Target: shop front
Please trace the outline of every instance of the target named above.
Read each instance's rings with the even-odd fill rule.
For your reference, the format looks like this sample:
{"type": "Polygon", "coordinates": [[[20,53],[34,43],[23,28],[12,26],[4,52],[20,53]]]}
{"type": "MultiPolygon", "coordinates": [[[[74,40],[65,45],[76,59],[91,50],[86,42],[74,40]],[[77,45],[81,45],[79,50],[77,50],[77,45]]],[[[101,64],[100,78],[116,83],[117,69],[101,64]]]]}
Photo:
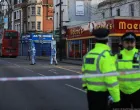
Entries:
{"type": "Polygon", "coordinates": [[[92,49],[95,43],[94,37],[92,35],[89,31],[89,29],[88,24],[86,25],[77,27],[69,28],[67,31],[67,58],[78,59],[82,59],[85,54],[92,49]]]}
{"type": "Polygon", "coordinates": [[[124,33],[129,32],[134,32],[136,34],[137,38],[137,43],[136,41],[137,45],[137,48],[140,48],[140,44],[139,40],[140,42],[139,36],[140,38],[140,19],[138,18],[130,18],[126,17],[128,18],[115,18],[111,20],[107,21],[107,23],[112,24],[113,28],[111,30],[111,34],[109,35],[111,39],[112,43],[112,51],[113,53],[117,53],[119,50],[119,48],[118,48],[120,44],[121,40],[121,37],[124,33]]]}
{"type": "Polygon", "coordinates": [[[86,25],[81,26],[77,27],[69,28],[67,30],[67,36],[66,34],[67,42],[67,58],[82,59],[82,57],[94,47],[96,41],[95,41],[94,37],[91,32],[95,33],[94,32],[94,29],[102,27],[106,28],[110,30],[109,39],[109,45],[111,48],[113,53],[118,53],[120,49],[119,48],[120,44],[121,46],[121,37],[124,33],[129,32],[134,32],[137,36],[137,47],[139,50],[140,46],[140,20],[135,18],[131,18],[117,17],[116,18],[110,19],[104,21],[98,22],[92,22],[86,25]],[[93,31],[90,31],[91,30],[93,31]]]}
{"type": "Polygon", "coordinates": [[[140,35],[140,19],[138,18],[121,17],[120,17],[117,17],[103,21],[99,22],[93,22],[89,24],[92,24],[93,28],[93,33],[95,28],[104,27],[110,30],[109,39],[109,44],[111,48],[113,53],[118,53],[119,51],[119,47],[121,44],[121,36],[127,32],[134,32],[137,36],[137,48],[140,48],[140,37],[139,39],[140,35]]]}

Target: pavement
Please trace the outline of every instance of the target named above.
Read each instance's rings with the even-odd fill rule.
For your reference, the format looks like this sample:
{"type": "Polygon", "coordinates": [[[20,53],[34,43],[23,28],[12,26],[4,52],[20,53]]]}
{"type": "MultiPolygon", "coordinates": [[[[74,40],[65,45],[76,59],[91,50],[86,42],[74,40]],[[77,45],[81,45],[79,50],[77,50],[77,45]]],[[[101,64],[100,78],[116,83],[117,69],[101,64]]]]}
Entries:
{"type": "MultiPolygon", "coordinates": [[[[4,82],[0,82],[0,110],[88,110],[87,104],[86,93],[81,87],[82,83],[81,79],[70,79],[68,80],[53,80],[33,81],[24,81],[4,82]]],[[[35,76],[36,77],[40,76],[44,77],[45,76],[50,76],[71,75],[79,75],[81,70],[81,66],[78,65],[74,65],[66,63],[62,63],[60,62],[58,66],[53,65],[49,65],[49,61],[45,60],[37,60],[37,64],[35,65],[30,65],[30,62],[27,60],[25,60],[25,57],[19,57],[17,58],[0,58],[0,78],[4,77],[8,78],[13,77],[31,77],[35,76]]]]}
{"type": "MultiPolygon", "coordinates": [[[[76,59],[62,59],[62,61],[59,61],[59,58],[57,58],[58,64],[59,62],[64,63],[76,65],[80,65],[81,67],[82,63],[82,60],[76,59]]],[[[39,60],[43,60],[50,61],[50,58],[49,57],[37,56],[36,58],[39,60]]]]}

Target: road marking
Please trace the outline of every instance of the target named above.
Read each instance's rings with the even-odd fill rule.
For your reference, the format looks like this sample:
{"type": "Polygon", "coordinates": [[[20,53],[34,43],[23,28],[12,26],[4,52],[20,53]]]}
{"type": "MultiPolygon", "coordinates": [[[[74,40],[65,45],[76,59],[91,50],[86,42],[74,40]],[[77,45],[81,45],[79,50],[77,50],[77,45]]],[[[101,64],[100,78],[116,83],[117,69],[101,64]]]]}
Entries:
{"type": "Polygon", "coordinates": [[[15,66],[20,67],[19,65],[15,64],[14,63],[15,66]]]}
{"type": "Polygon", "coordinates": [[[69,71],[74,72],[80,74],[82,74],[82,72],[78,72],[73,70],[64,68],[60,66],[56,66],[56,68],[57,68],[69,71]]]}
{"type": "Polygon", "coordinates": [[[27,68],[23,68],[26,70],[31,72],[35,72],[34,71],[27,68]]]}
{"type": "Polygon", "coordinates": [[[87,92],[81,89],[68,84],[64,84],[67,86],[80,91],[85,93],[87,92]]]}
{"type": "Polygon", "coordinates": [[[57,75],[58,73],[57,74],[56,70],[52,69],[51,70],[47,70],[57,75]]]}
{"type": "Polygon", "coordinates": [[[7,63],[14,65],[18,67],[20,67],[20,66],[14,63],[8,62],[7,63]]]}
{"type": "Polygon", "coordinates": [[[42,76],[46,76],[40,73],[36,73],[42,76]]]}
{"type": "Polygon", "coordinates": [[[53,72],[55,74],[59,74],[57,72],[53,72]]]}

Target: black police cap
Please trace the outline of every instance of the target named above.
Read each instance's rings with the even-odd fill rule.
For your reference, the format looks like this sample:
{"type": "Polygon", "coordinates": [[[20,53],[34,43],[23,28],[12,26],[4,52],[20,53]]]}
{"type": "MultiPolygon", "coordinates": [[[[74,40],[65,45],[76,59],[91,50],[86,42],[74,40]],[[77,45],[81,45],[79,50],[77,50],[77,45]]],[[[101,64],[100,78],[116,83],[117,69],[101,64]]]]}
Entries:
{"type": "Polygon", "coordinates": [[[92,31],[94,32],[92,33],[94,37],[95,35],[95,38],[99,40],[103,40],[108,39],[108,36],[110,32],[109,29],[103,28],[99,28],[92,31]]]}
{"type": "Polygon", "coordinates": [[[127,41],[125,40],[130,41],[128,40],[135,41],[136,40],[136,36],[134,32],[128,32],[124,34],[121,39],[123,41],[127,41]]]}

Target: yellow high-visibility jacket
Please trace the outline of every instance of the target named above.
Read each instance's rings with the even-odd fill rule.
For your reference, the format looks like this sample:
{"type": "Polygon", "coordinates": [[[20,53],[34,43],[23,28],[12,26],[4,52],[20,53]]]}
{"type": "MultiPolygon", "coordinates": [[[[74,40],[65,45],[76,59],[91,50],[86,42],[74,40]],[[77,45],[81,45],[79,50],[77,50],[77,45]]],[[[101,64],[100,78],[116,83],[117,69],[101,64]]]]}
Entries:
{"type": "MultiPolygon", "coordinates": [[[[94,49],[93,49],[84,56],[83,58],[82,73],[86,74],[84,75],[91,74],[109,74],[111,72],[116,72],[116,69],[114,57],[115,56],[111,55],[110,50],[111,50],[109,46],[104,44],[98,43],[97,42],[94,49]]],[[[112,97],[115,103],[116,102],[120,101],[120,93],[119,86],[117,78],[117,76],[102,76],[104,77],[83,78],[83,87],[87,87],[87,90],[99,92],[103,91],[101,92],[109,91],[109,92],[112,97]]]]}

